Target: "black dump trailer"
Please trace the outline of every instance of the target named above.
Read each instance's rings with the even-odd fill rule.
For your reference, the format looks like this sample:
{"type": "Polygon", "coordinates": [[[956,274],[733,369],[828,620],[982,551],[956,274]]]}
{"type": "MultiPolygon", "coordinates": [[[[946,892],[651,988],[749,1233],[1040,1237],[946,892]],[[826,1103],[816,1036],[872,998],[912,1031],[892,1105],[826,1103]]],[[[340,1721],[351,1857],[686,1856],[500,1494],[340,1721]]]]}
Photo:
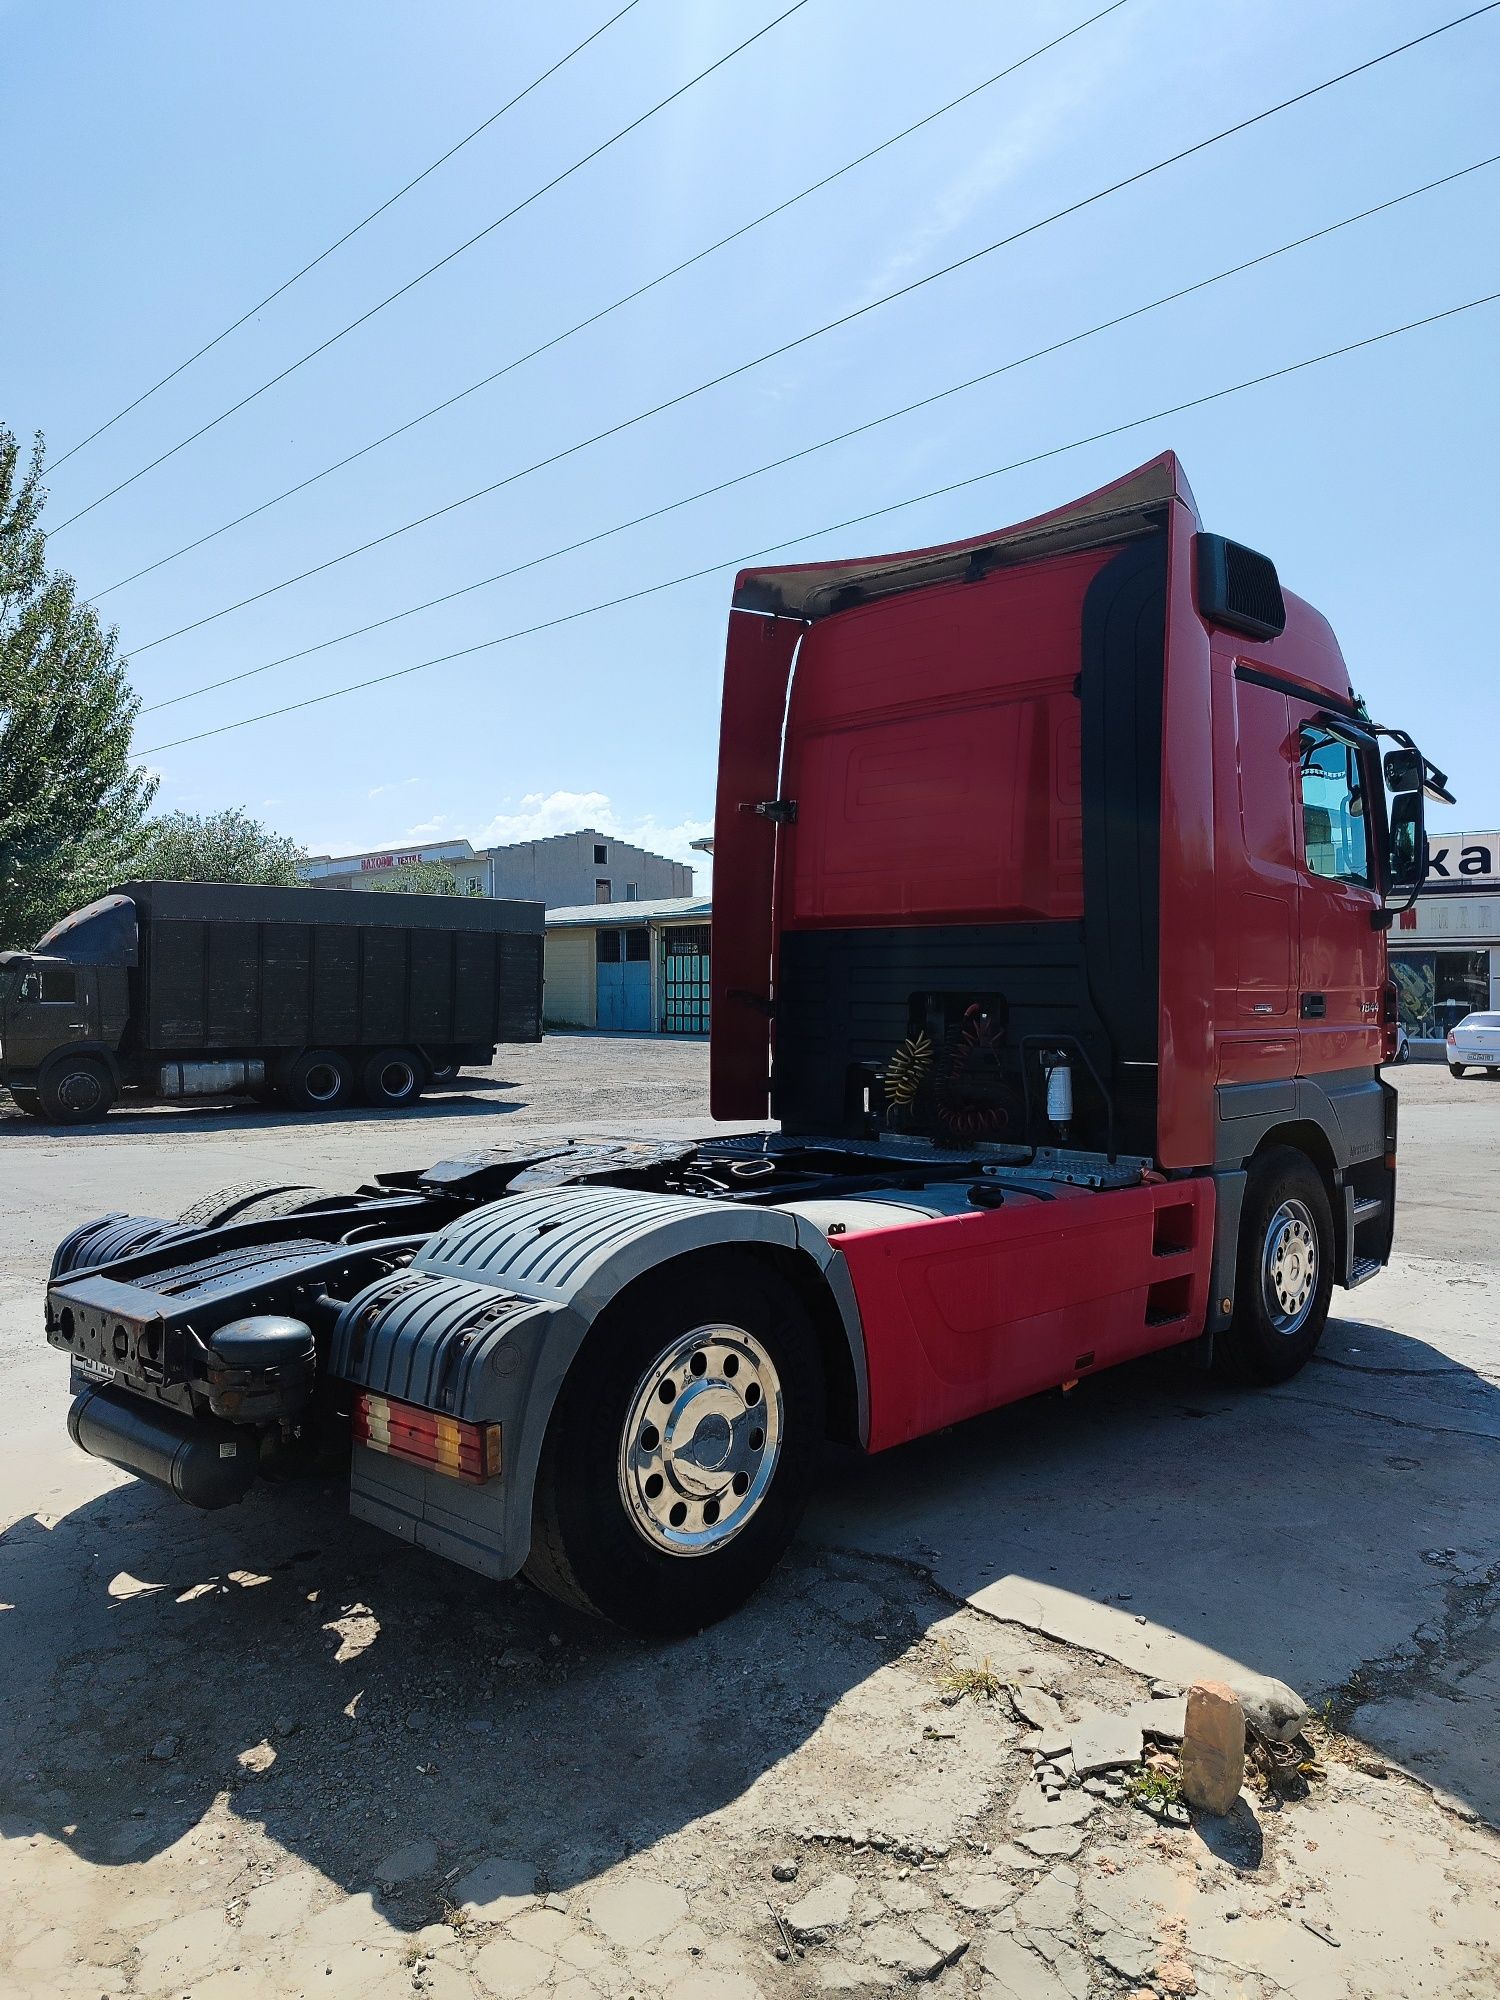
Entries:
{"type": "Polygon", "coordinates": [[[389,1109],[415,1102],[427,1084],[492,1059],[496,1043],[538,1040],[541,1033],[543,908],[540,902],[165,882],[129,882],[57,923],[30,953],[0,953],[0,1077],[24,1111],[57,1123],[85,1123],[103,1116],[124,1090],[164,1099],[250,1094],[310,1111],[354,1099],[389,1109]]]}

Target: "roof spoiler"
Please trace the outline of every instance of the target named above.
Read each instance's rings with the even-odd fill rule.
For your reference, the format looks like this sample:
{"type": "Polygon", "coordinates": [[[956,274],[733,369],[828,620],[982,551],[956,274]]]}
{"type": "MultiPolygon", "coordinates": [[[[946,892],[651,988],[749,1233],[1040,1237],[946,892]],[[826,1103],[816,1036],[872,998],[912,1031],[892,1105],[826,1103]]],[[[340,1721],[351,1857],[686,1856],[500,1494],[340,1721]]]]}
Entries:
{"type": "Polygon", "coordinates": [[[1159,527],[1163,510],[1174,501],[1184,502],[1197,521],[1197,507],[1175,453],[1169,452],[1093,493],[1052,512],[1008,528],[958,542],[884,556],[741,571],[736,579],[734,609],[798,618],[808,624],[859,603],[944,582],[972,579],[1003,562],[1027,560],[1145,533],[1159,527]]]}

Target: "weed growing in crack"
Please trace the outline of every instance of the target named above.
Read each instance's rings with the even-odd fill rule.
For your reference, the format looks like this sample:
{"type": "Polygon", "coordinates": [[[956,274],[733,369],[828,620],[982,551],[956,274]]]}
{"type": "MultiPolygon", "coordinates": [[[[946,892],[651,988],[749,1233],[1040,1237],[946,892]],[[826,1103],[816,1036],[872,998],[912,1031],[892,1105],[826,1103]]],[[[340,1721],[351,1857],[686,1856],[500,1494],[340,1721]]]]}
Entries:
{"type": "Polygon", "coordinates": [[[1130,1772],[1125,1779],[1125,1788],[1130,1801],[1149,1811],[1159,1812],[1182,1802],[1180,1778],[1177,1769],[1146,1767],[1130,1772]]]}
{"type": "Polygon", "coordinates": [[[992,1668],[988,1654],[978,1666],[958,1666],[951,1663],[946,1667],[939,1681],[940,1690],[945,1697],[955,1700],[968,1696],[976,1700],[990,1701],[996,1699],[1002,1691],[1004,1683],[992,1668]]]}

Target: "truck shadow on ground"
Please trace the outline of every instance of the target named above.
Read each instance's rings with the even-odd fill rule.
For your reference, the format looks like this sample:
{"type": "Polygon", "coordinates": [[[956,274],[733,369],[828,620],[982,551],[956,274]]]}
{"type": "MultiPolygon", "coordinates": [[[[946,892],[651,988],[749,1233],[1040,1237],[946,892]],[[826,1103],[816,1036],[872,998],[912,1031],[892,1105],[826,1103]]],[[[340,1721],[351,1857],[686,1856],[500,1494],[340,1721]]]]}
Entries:
{"type": "MultiPolygon", "coordinates": [[[[513,1080],[485,1077],[424,1096],[410,1112],[352,1105],[322,1112],[300,1112],[269,1104],[242,1101],[196,1106],[170,1104],[138,1109],[116,1108],[101,1122],[84,1127],[76,1135],[91,1144],[99,1140],[201,1134],[262,1133],[269,1130],[371,1125],[383,1131],[399,1130],[403,1123],[521,1110],[526,1098],[502,1098],[501,1093],[523,1087],[513,1080]]],[[[25,1116],[6,1098],[0,1100],[0,1131],[31,1134],[68,1142],[76,1136],[72,1128],[45,1124],[25,1116]]]]}
{"type": "MultiPolygon", "coordinates": [[[[920,1755],[937,1669],[915,1650],[955,1600],[1020,1576],[1098,1614],[1095,1650],[1107,1652],[1111,1619],[1136,1634],[1159,1626],[1317,1690],[1340,1687],[1356,1729],[1379,1747],[1385,1694],[1467,1706],[1444,1751],[1439,1780],[1485,1817],[1500,1819],[1493,1684],[1444,1692],[1442,1675],[1464,1667],[1468,1545],[1491,1557],[1500,1505],[1494,1474],[1500,1390],[1421,1342],[1346,1320],[1330,1330],[1328,1364],[1269,1396],[1227,1391],[1164,1360],[1121,1371],[1071,1398],[1040,1399],[875,1461],[834,1452],[808,1531],[767,1588],[735,1617],[691,1640],[651,1645],[569,1615],[523,1585],[493,1586],[347,1520],[339,1487],[266,1489],[225,1514],[197,1515],[142,1485],[124,1485],[58,1519],[27,1518],[0,1541],[0,1674],[5,1688],[0,1828],[10,1838],[46,1833],[106,1867],[148,1859],[224,1811],[256,1826],[351,1893],[377,1888],[401,1853],[430,1842],[421,1875],[394,1894],[393,1919],[413,1928],[441,1914],[445,1877],[485,1856],[507,1857],[563,1890],[727,1805],[807,1743],[840,1701],[888,1663],[906,1660],[910,1714],[883,1722],[920,1755]],[[1362,1359],[1407,1400],[1372,1415],[1370,1382],[1351,1373],[1362,1359]],[[1431,1374],[1444,1403],[1418,1412],[1409,1385],[1431,1374]],[[1426,1652],[1412,1634],[1431,1625],[1447,1640],[1426,1652]],[[1462,1567],[1426,1562],[1440,1538],[1462,1567]]],[[[1254,1822],[1218,1829],[1242,1868],[1258,1863],[1254,1822]]],[[[995,1625],[997,1659],[1020,1634],[995,1625]]]]}
{"type": "MultiPolygon", "coordinates": [[[[261,1493],[228,1514],[192,1515],[145,1486],[125,1485],[54,1522],[22,1521],[0,1542],[0,1671],[5,1681],[0,1829],[8,1838],[46,1833],[106,1867],[158,1855],[223,1806],[352,1892],[375,1888],[391,1852],[431,1840],[443,1868],[491,1854],[515,1859],[565,1889],[734,1800],[813,1733],[839,1698],[920,1639],[947,1601],[907,1566],[798,1549],[751,1605],[711,1631],[673,1644],[648,1644],[567,1612],[522,1584],[498,1586],[405,1548],[346,1518],[339,1487],[261,1493]]],[[[413,1928],[441,1914],[430,1886],[405,1905],[413,1928]]]]}

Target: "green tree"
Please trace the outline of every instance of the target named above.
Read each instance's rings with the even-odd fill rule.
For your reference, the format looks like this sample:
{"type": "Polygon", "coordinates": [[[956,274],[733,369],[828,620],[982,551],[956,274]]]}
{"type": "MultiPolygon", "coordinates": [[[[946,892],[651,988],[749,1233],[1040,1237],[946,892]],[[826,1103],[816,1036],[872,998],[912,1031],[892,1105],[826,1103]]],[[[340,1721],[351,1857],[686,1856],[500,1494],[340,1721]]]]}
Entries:
{"type": "Polygon", "coordinates": [[[47,568],[44,530],[37,524],[46,497],[40,481],[43,442],[38,438],[23,475],[19,443],[10,431],[0,427],[0,947],[28,946],[61,915],[91,898],[123,874],[156,788],[155,778],[130,760],[131,731],[140,704],[130,687],[115,628],[105,628],[93,608],[80,600],[73,578],[47,568]]]}
{"type": "Polygon", "coordinates": [[[228,808],[212,814],[196,815],[177,810],[148,823],[129,873],[136,879],[300,886],[297,864],[306,858],[305,851],[292,837],[277,834],[239,808],[228,808]]]}
{"type": "Polygon", "coordinates": [[[379,892],[433,895],[453,895],[458,893],[458,884],[451,868],[441,863],[417,860],[400,864],[389,871],[379,871],[367,886],[379,892]]]}

